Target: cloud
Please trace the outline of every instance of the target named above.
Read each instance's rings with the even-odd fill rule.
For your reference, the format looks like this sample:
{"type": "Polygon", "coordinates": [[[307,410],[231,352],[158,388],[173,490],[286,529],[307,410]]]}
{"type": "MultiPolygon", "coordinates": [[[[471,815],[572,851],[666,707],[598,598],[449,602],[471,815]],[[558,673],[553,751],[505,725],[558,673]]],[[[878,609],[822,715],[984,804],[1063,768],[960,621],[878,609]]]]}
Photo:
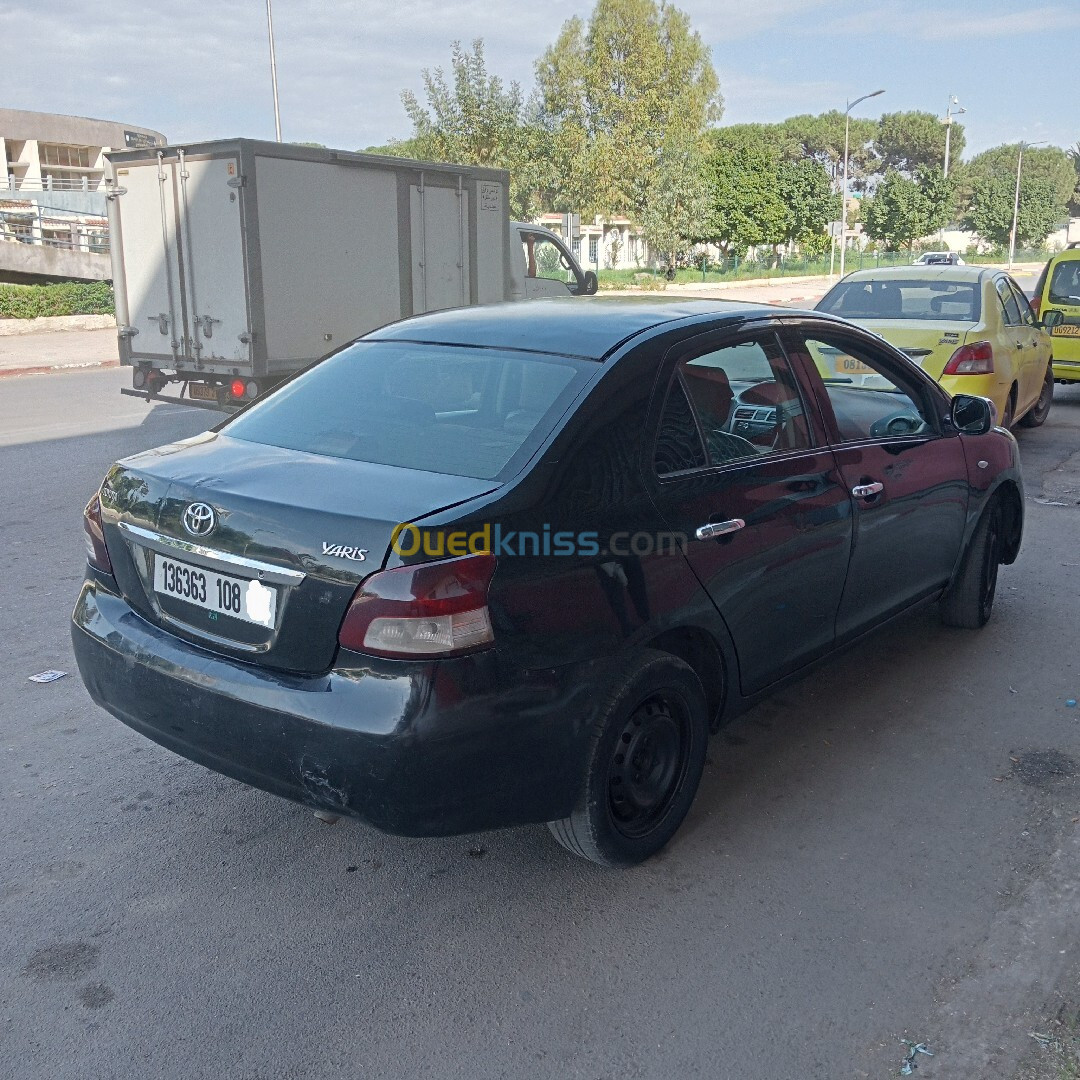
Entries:
{"type": "Polygon", "coordinates": [[[1080,11],[1066,9],[1059,6],[1045,6],[1023,10],[1008,10],[997,13],[983,11],[978,14],[959,13],[935,2],[921,7],[912,3],[900,5],[893,3],[871,7],[863,6],[862,10],[837,20],[834,29],[851,34],[894,34],[938,42],[945,41],[966,42],[978,38],[1019,37],[1080,27],[1080,11]]]}

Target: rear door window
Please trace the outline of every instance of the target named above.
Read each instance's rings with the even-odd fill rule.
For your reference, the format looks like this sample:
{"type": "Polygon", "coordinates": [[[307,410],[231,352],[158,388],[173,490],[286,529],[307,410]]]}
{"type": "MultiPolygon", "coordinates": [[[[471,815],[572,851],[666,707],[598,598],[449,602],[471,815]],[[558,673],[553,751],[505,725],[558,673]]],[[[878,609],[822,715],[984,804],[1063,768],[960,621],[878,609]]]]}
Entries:
{"type": "Polygon", "coordinates": [[[1017,300],[1006,279],[1000,277],[996,282],[997,291],[1005,311],[1005,320],[1008,325],[1017,326],[1022,324],[1023,320],[1017,300]]]}
{"type": "Polygon", "coordinates": [[[595,363],[557,356],[407,342],[360,342],[324,360],[221,427],[229,437],[332,457],[348,458],[411,469],[488,479],[503,479],[513,474],[541,443],[596,369],[595,363]]]}

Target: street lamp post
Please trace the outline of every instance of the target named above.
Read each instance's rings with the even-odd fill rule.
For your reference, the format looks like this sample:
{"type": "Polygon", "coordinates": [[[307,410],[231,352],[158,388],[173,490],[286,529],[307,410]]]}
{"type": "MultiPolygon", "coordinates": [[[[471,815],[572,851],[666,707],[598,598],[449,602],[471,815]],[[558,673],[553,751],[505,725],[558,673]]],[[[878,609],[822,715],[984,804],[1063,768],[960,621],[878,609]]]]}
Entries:
{"type": "Polygon", "coordinates": [[[852,109],[863,101],[883,94],[885,90],[879,90],[865,95],[847,103],[845,111],[845,138],[843,163],[842,204],[840,239],[840,277],[844,277],[845,269],[846,237],[846,208],[848,193],[848,165],[850,114],[852,109]]]}
{"type": "Polygon", "coordinates": [[[266,0],[270,60],[273,94],[276,139],[279,143],[282,141],[277,79],[276,60],[272,17],[271,0],[266,0]]]}
{"type": "Polygon", "coordinates": [[[944,177],[948,177],[950,165],[950,153],[951,131],[954,115],[960,115],[965,113],[966,109],[959,105],[958,99],[955,95],[951,95],[949,100],[946,115],[943,121],[946,127],[945,148],[945,155],[943,173],[944,177]],[[956,106],[954,114],[953,106],[956,106]]]}
{"type": "Polygon", "coordinates": [[[1014,262],[1018,225],[1018,217],[1023,150],[1046,144],[1042,142],[1030,143],[1021,141],[1019,145],[1012,222],[1010,233],[1008,269],[1012,270],[1014,262]]]}

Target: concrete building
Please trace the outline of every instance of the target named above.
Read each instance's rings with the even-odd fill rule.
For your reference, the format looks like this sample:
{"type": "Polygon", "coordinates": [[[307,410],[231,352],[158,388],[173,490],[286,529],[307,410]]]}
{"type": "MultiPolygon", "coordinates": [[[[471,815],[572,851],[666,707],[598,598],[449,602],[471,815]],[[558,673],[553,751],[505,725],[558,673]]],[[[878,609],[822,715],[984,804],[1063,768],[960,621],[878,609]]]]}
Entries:
{"type": "Polygon", "coordinates": [[[166,140],[160,132],[131,125],[80,117],[6,109],[0,109],[0,177],[5,178],[8,191],[99,191],[106,171],[103,153],[107,150],[164,145],[166,140]]]}
{"type": "Polygon", "coordinates": [[[166,144],[165,136],[152,129],[88,118],[0,108],[0,280],[25,282],[66,278],[97,280],[109,277],[104,153],[109,150],[166,144]]]}

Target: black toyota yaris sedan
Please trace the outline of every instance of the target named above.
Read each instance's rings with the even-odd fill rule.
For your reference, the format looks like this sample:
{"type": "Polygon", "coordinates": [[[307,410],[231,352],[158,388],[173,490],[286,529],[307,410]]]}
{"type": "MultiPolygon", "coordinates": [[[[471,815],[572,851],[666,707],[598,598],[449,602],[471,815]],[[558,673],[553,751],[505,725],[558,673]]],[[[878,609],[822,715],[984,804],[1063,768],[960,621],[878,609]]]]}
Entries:
{"type": "Polygon", "coordinates": [[[731,303],[570,299],[463,309],[414,318],[376,331],[316,364],[211,432],[117,463],[85,511],[89,569],[74,612],[73,645],[92,698],[138,732],[210,768],[324,811],[357,816],[390,833],[431,836],[545,821],[566,848],[603,864],[633,864],[658,850],[676,831],[696,794],[711,730],[814,662],[921,602],[939,600],[946,623],[977,629],[990,617],[999,565],[1017,557],[1024,509],[1016,445],[983,398],[950,397],[913,363],[879,338],[831,316],[731,303]]]}

